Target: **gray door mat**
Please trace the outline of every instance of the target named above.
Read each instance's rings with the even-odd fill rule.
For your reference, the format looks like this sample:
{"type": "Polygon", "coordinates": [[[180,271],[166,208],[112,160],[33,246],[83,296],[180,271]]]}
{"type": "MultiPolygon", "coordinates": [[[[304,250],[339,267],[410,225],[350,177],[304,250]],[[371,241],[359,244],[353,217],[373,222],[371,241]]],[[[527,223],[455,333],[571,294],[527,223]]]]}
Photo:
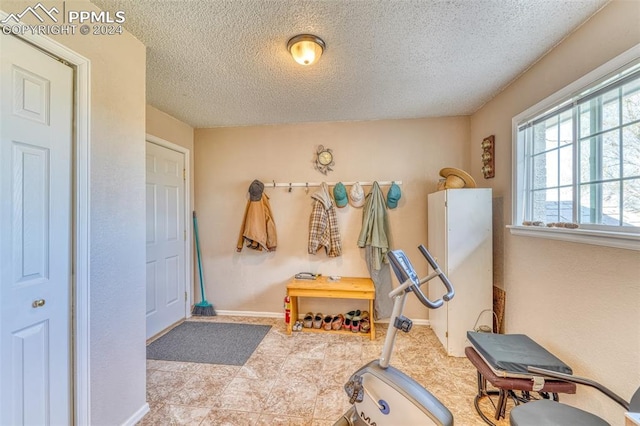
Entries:
{"type": "Polygon", "coordinates": [[[147,359],[217,364],[243,366],[270,329],[270,325],[259,325],[227,323],[187,321],[179,325],[147,346],[147,359]]]}

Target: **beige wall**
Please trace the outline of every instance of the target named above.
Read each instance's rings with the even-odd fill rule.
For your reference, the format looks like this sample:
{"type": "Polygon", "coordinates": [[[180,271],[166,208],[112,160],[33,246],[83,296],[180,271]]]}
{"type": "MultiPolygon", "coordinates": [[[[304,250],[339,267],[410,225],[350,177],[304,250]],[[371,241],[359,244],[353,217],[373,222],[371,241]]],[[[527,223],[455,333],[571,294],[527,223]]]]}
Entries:
{"type": "Polygon", "coordinates": [[[146,133],[181,146],[193,152],[194,138],[194,131],[193,127],[150,105],[146,105],[146,133]]]}
{"type": "Polygon", "coordinates": [[[150,105],[146,105],[146,133],[157,137],[185,148],[190,151],[190,179],[191,209],[193,211],[194,199],[194,160],[193,156],[194,138],[194,131],[193,127],[150,105]]]}
{"type": "MultiPolygon", "coordinates": [[[[123,424],[143,408],[146,402],[145,294],[145,108],[145,65],[146,55],[144,45],[129,33],[116,36],[69,35],[52,37],[57,41],[91,61],[90,184],[90,234],[89,239],[90,261],[90,363],[91,425],[110,425],[123,424]]],[[[0,10],[18,13],[35,2],[17,2],[1,1],[0,10]]],[[[67,10],[98,10],[94,5],[85,1],[66,1],[67,10]]],[[[46,7],[55,6],[62,10],[62,2],[42,1],[46,7]]]]}
{"type": "MultiPolygon", "coordinates": [[[[303,188],[294,188],[290,194],[286,188],[267,188],[278,231],[278,248],[274,253],[256,252],[246,248],[239,254],[235,250],[250,183],[256,178],[265,182],[373,181],[402,180],[402,197],[397,209],[388,211],[394,248],[403,248],[416,262],[416,267],[423,273],[427,272],[425,262],[420,260],[416,246],[427,241],[427,194],[435,190],[439,169],[446,166],[466,167],[469,117],[449,118],[361,122],[325,123],[229,128],[195,129],[195,155],[196,209],[198,213],[207,296],[218,310],[225,310],[282,313],[286,281],[299,271],[319,272],[325,275],[368,276],[363,250],[356,247],[356,242],[361,228],[362,210],[349,206],[337,211],[343,246],[343,256],[331,259],[322,251],[315,255],[307,254],[308,221],[311,210],[310,195],[318,188],[312,188],[307,196],[303,188]],[[326,177],[314,169],[313,164],[316,147],[321,144],[334,150],[336,169],[326,177]]],[[[342,301],[328,302],[318,300],[301,304],[301,312],[311,310],[328,314],[343,312],[361,305],[342,301]]],[[[427,310],[411,300],[408,306],[408,314],[415,318],[427,318],[427,310]]],[[[382,187],[385,196],[389,187],[382,187]]]]}
{"type": "MultiPolygon", "coordinates": [[[[480,158],[480,143],[485,136],[496,134],[496,179],[483,181],[493,187],[497,205],[495,222],[503,226],[495,229],[496,281],[506,292],[506,332],[525,333],[541,343],[573,367],[575,373],[588,376],[604,383],[625,398],[629,398],[640,382],[640,252],[510,235],[503,225],[511,223],[511,118],[640,42],[640,1],[613,1],[589,21],[571,35],[498,96],[471,117],[471,159],[480,158]]],[[[613,424],[623,424],[622,409],[592,390],[580,388],[576,396],[566,396],[563,400],[605,416],[613,424]]],[[[477,167],[473,167],[475,178],[481,180],[477,167]]]]}

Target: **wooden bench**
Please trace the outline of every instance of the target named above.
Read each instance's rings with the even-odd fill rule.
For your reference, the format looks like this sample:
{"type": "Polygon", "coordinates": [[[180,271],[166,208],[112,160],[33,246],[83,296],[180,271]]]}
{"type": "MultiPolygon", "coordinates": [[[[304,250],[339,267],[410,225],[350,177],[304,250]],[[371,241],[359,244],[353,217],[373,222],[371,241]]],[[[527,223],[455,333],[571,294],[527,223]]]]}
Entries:
{"type": "MultiPolygon", "coordinates": [[[[287,333],[291,335],[293,323],[299,318],[298,305],[298,297],[332,298],[369,300],[370,326],[369,335],[371,340],[375,340],[375,327],[373,319],[374,313],[375,288],[373,282],[370,278],[343,277],[336,281],[331,281],[327,276],[320,276],[314,280],[308,280],[292,278],[287,285],[287,294],[291,299],[291,320],[287,327],[287,333]]],[[[346,330],[333,330],[329,331],[324,329],[304,328],[302,330],[306,332],[313,332],[355,334],[350,331],[346,330]]]]}

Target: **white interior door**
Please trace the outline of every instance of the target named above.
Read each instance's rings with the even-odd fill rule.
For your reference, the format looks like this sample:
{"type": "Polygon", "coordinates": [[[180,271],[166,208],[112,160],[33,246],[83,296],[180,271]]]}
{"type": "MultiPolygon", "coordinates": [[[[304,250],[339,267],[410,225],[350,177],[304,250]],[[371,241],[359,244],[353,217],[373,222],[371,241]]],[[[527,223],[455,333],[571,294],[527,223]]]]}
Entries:
{"type": "Polygon", "coordinates": [[[2,34],[0,38],[0,126],[0,425],[71,425],[71,287],[72,283],[71,262],[72,219],[71,212],[73,73],[71,69],[13,36],[2,34]]]}
{"type": "Polygon", "coordinates": [[[185,161],[184,154],[147,141],[146,154],[146,196],[147,288],[147,338],[151,337],[185,317],[186,303],[185,252],[186,248],[185,201],[185,161]]]}

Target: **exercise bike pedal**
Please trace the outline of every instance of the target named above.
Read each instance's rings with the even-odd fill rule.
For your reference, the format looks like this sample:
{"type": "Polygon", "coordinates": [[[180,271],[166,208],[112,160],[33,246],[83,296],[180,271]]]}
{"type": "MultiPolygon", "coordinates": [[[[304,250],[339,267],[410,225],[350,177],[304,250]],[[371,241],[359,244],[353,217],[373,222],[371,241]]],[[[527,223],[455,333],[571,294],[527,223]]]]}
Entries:
{"type": "Polygon", "coordinates": [[[362,382],[363,381],[362,376],[358,375],[353,375],[350,379],[344,386],[345,391],[349,397],[349,403],[353,404],[356,402],[362,402],[364,397],[364,390],[362,382]]]}
{"type": "Polygon", "coordinates": [[[394,327],[406,333],[408,333],[411,329],[413,324],[412,320],[406,317],[401,315],[401,316],[396,317],[394,323],[394,327]]]}

